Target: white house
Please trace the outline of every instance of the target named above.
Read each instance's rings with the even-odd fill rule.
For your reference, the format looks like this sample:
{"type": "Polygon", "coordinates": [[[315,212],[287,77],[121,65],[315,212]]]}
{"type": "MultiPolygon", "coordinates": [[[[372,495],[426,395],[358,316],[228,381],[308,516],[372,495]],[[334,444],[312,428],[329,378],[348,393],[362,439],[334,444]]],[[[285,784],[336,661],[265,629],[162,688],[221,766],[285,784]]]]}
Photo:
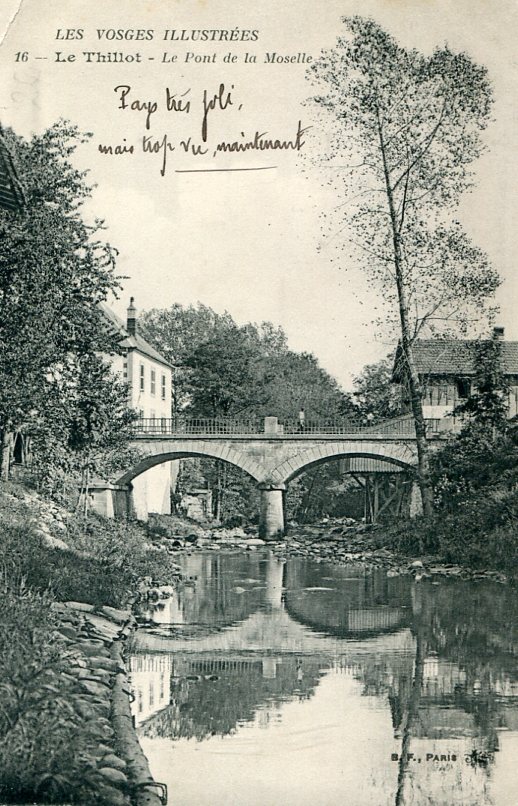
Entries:
{"type": "MultiPolygon", "coordinates": [[[[120,345],[123,349],[123,354],[111,357],[113,368],[128,385],[128,405],[139,412],[142,418],[156,420],[171,418],[172,366],[162,355],[139,334],[136,308],[131,297],[125,324],[108,306],[103,306],[104,313],[120,337],[120,345]]],[[[133,503],[135,516],[141,520],[146,520],[150,512],[170,514],[170,497],[174,463],[168,462],[151,468],[133,480],[133,503]]]]}

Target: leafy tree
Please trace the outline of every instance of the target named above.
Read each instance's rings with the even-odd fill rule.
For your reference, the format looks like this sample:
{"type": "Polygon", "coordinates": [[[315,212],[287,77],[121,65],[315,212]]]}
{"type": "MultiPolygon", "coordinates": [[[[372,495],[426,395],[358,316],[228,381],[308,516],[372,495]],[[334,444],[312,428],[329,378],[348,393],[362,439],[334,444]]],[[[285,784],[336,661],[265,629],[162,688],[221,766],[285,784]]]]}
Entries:
{"type": "Polygon", "coordinates": [[[348,394],[344,393],[337,381],[328,374],[319,364],[315,356],[309,353],[296,353],[287,349],[277,355],[264,359],[263,370],[266,403],[259,412],[263,417],[272,414],[282,420],[295,417],[302,406],[304,408],[306,419],[329,419],[346,416],[352,418],[356,416],[356,410],[348,394]]]}
{"type": "MultiPolygon", "coordinates": [[[[258,325],[250,323],[239,327],[229,313],[219,314],[201,303],[184,307],[177,302],[168,309],[153,309],[142,314],[139,325],[144,336],[174,365],[173,394],[173,413],[185,412],[194,416],[202,416],[192,396],[200,379],[200,374],[196,365],[198,359],[204,366],[210,352],[209,344],[218,341],[226,357],[220,364],[223,378],[227,372],[229,381],[235,374],[235,362],[230,361],[234,341],[237,352],[244,358],[248,347],[256,359],[278,356],[287,350],[286,336],[282,329],[266,321],[258,325]]],[[[257,364],[257,381],[261,369],[257,364]]],[[[203,411],[207,410],[205,400],[203,411]]]]}
{"type": "Polygon", "coordinates": [[[365,366],[360,375],[354,379],[354,387],[353,398],[359,410],[360,415],[365,422],[375,424],[383,420],[392,418],[402,413],[402,405],[400,391],[392,381],[392,372],[393,362],[390,356],[376,363],[365,366]]]}
{"type": "Polygon", "coordinates": [[[474,391],[456,410],[456,414],[467,414],[477,423],[483,426],[488,426],[501,432],[506,431],[509,402],[509,387],[502,364],[502,350],[501,343],[498,339],[494,338],[490,340],[480,341],[475,344],[475,373],[473,381],[474,391]]]}
{"type": "MultiPolygon", "coordinates": [[[[295,417],[301,406],[305,406],[308,416],[329,417],[351,413],[350,401],[334,379],[319,366],[316,358],[308,353],[296,353],[288,349],[287,339],[283,330],[269,322],[249,323],[239,327],[228,313],[221,315],[200,303],[186,307],[176,304],[169,309],[161,310],[154,309],[141,315],[140,324],[143,335],[175,366],[174,388],[175,410],[199,416],[211,409],[204,398],[202,409],[198,406],[205,395],[197,392],[198,385],[204,387],[207,364],[216,367],[212,360],[214,350],[210,345],[217,343],[224,357],[216,360],[221,386],[230,386],[240,375],[242,383],[250,382],[250,390],[246,395],[236,396],[235,405],[225,404],[229,411],[241,410],[257,416],[275,415],[280,418],[295,417]],[[242,360],[248,369],[239,374],[233,354],[242,360]],[[250,402],[245,407],[245,398],[250,402]]],[[[217,397],[222,400],[226,396],[220,387],[217,397]]],[[[232,395],[230,387],[227,392],[232,395]]]]}
{"type": "Polygon", "coordinates": [[[91,190],[82,172],[73,167],[71,160],[76,147],[86,139],[75,127],[61,121],[40,135],[36,135],[27,141],[8,131],[3,133],[25,191],[26,205],[18,212],[0,211],[0,429],[2,440],[2,476],[7,477],[14,432],[50,417],[49,402],[57,399],[48,390],[60,375],[67,376],[77,358],[92,356],[99,352],[112,353],[117,349],[97,304],[119,285],[114,273],[115,251],[100,239],[101,220],[88,225],[82,217],[82,205],[89,199],[91,190]]]}
{"type": "Polygon", "coordinates": [[[508,423],[509,388],[502,364],[501,343],[496,339],[477,342],[474,346],[475,354],[474,365],[473,394],[456,409],[456,414],[467,415],[465,423],[458,437],[433,456],[431,465],[436,501],[442,509],[454,509],[461,502],[466,501],[475,494],[482,492],[487,496],[498,495],[514,487],[518,479],[518,430],[515,423],[508,423]]]}
{"type": "Polygon", "coordinates": [[[398,325],[402,355],[416,431],[418,456],[418,477],[426,516],[432,509],[432,492],[429,477],[429,463],[422,403],[423,391],[414,361],[412,344],[422,330],[466,329],[472,317],[480,319],[484,305],[500,282],[481,251],[471,243],[452,216],[461,195],[473,183],[469,167],[482,151],[481,134],[489,119],[493,94],[484,68],[475,64],[466,54],[455,54],[447,47],[437,50],[429,57],[402,47],[373,21],[356,17],[344,19],[352,37],[340,37],[335,48],[322,54],[310,69],[309,77],[324,90],[312,101],[330,112],[336,121],[328,154],[329,161],[340,155],[337,173],[345,179],[347,220],[355,250],[359,253],[372,282],[379,288],[398,325]]]}
{"type": "Polygon", "coordinates": [[[257,354],[244,333],[239,329],[234,327],[220,333],[216,333],[212,339],[199,345],[187,359],[186,365],[192,369],[189,381],[192,408],[198,416],[213,417],[235,415],[263,402],[263,393],[257,382],[256,366],[257,354]]]}
{"type": "Polygon", "coordinates": [[[282,327],[273,325],[271,322],[264,321],[259,324],[253,323],[245,324],[241,329],[247,336],[252,345],[256,345],[264,356],[273,357],[284,354],[288,350],[287,341],[287,337],[282,327]]]}
{"type": "Polygon", "coordinates": [[[116,465],[119,454],[131,437],[131,428],[138,415],[127,406],[128,394],[127,388],[113,373],[109,365],[99,356],[89,357],[79,362],[76,381],[70,407],[67,447],[75,456],[81,475],[81,490],[83,497],[84,514],[87,515],[89,485],[92,472],[102,473],[108,463],[112,472],[114,461],[116,465]]]}
{"type": "Polygon", "coordinates": [[[445,446],[442,450],[432,457],[431,467],[436,503],[443,509],[454,511],[459,504],[466,501],[476,492],[488,497],[495,496],[500,497],[501,493],[513,488],[518,481],[518,434],[511,430],[507,435],[496,431],[489,424],[473,421],[466,426],[458,437],[445,446]]]}
{"type": "MultiPolygon", "coordinates": [[[[349,396],[342,391],[337,383],[318,363],[316,357],[308,353],[295,353],[289,349],[284,331],[268,322],[238,326],[229,314],[220,315],[203,305],[184,307],[176,303],[168,310],[153,310],[141,316],[142,332],[175,366],[174,393],[177,409],[192,417],[215,417],[220,416],[253,417],[278,416],[281,422],[297,417],[300,408],[304,407],[307,420],[345,416],[356,417],[356,410],[349,396]]],[[[201,471],[205,483],[213,490],[214,515],[224,521],[240,516],[250,519],[255,512],[257,493],[250,479],[233,468],[211,460],[185,460],[182,476],[185,481],[201,471]]],[[[327,476],[325,469],[319,468],[323,485],[335,483],[335,479],[327,476]]],[[[316,490],[314,482],[303,479],[299,484],[302,490],[307,485],[316,490]]],[[[202,481],[193,486],[202,486],[202,481]]]]}
{"type": "Polygon", "coordinates": [[[143,336],[155,346],[174,367],[174,373],[172,393],[173,415],[189,406],[190,401],[189,380],[192,368],[186,363],[195,349],[219,334],[237,326],[229,313],[218,314],[209,307],[199,303],[185,307],[175,302],[169,309],[153,309],[140,315],[139,328],[143,336]]]}
{"type": "Polygon", "coordinates": [[[53,495],[64,491],[70,478],[81,477],[81,497],[86,515],[90,480],[94,473],[106,479],[136,459],[136,450],[128,445],[131,435],[131,426],[138,415],[127,407],[128,389],[111,370],[110,365],[99,355],[83,356],[48,382],[47,389],[48,409],[32,422],[30,430],[30,443],[33,456],[33,470],[40,488],[53,495]]]}

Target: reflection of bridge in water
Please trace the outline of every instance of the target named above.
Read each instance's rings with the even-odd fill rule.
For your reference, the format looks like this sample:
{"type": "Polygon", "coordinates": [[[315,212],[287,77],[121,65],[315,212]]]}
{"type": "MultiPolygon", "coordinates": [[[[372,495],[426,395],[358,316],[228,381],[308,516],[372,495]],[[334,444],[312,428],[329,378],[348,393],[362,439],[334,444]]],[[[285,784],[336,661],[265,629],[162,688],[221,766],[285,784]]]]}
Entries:
{"type": "MultiPolygon", "coordinates": [[[[349,569],[331,585],[311,575],[303,561],[281,561],[271,554],[240,557],[207,554],[184,558],[184,573],[197,578],[195,588],[181,588],[148,614],[156,626],[137,635],[137,653],[132,657],[130,667],[136,695],[135,716],[138,724],[147,725],[146,730],[178,734],[182,729],[181,709],[192,709],[190,730],[195,736],[209,729],[203,711],[209,694],[222,710],[219,716],[221,731],[238,720],[250,720],[270,703],[312,696],[322,676],[333,670],[354,676],[361,675],[361,668],[383,666],[382,679],[411,675],[415,642],[408,628],[411,605],[407,581],[388,580],[383,572],[373,576],[360,569],[354,573],[349,569]],[[307,612],[318,613],[318,630],[307,612]],[[340,630],[336,624],[336,611],[340,612],[340,630]]],[[[317,576],[325,575],[325,566],[319,566],[317,576]]]]}
{"type": "MultiPolygon", "coordinates": [[[[438,779],[444,786],[443,804],[472,802],[489,804],[484,787],[506,758],[509,769],[515,764],[510,755],[518,738],[518,676],[515,671],[516,645],[508,631],[492,634],[476,645],[458,641],[458,635],[469,637],[480,628],[476,615],[481,602],[483,585],[470,593],[463,585],[434,587],[349,567],[338,568],[299,559],[283,561],[257,553],[250,556],[194,555],[185,559],[185,573],[197,576],[196,589],[185,588],[153,614],[154,628],[139,633],[136,651],[129,663],[136,696],[134,713],[141,733],[151,744],[153,737],[206,740],[240,733],[246,744],[257,730],[288,723],[294,709],[319,707],[329,691],[335,692],[325,726],[343,725],[362,699],[366,733],[369,729],[369,709],[382,717],[387,743],[375,759],[377,776],[384,769],[388,786],[399,766],[389,759],[393,751],[400,753],[411,710],[411,751],[424,759],[431,754],[456,754],[458,762],[446,765],[439,779],[436,767],[423,763],[415,774],[409,769],[408,786],[415,788],[416,797],[437,791],[438,779]],[[496,759],[483,769],[466,765],[465,755],[472,752],[491,753],[498,748],[496,759]],[[418,664],[423,668],[417,701],[413,695],[418,664]],[[344,716],[336,715],[334,702],[344,716]]],[[[514,616],[508,598],[497,606],[514,616]]]]}
{"type": "Polygon", "coordinates": [[[338,567],[333,569],[333,586],[326,590],[319,582],[322,576],[315,567],[296,559],[287,565],[285,603],[286,609],[292,619],[317,631],[348,638],[357,637],[364,638],[402,629],[411,623],[412,613],[410,597],[406,583],[399,578],[389,578],[384,574],[353,574],[350,567],[338,567]],[[343,595],[344,589],[348,592],[345,601],[343,595]]]}
{"type": "Polygon", "coordinates": [[[270,613],[262,612],[254,613],[238,625],[198,637],[181,637],[181,634],[170,635],[145,630],[137,635],[138,651],[163,653],[168,652],[228,653],[241,652],[246,646],[250,652],[261,652],[277,654],[318,654],[325,657],[336,658],[346,653],[349,658],[362,657],[369,653],[393,652],[398,655],[406,652],[413,654],[414,644],[410,629],[405,629],[372,637],[351,639],[345,642],[341,638],[316,632],[306,626],[298,624],[284,608],[270,613]]]}
{"type": "Polygon", "coordinates": [[[368,640],[374,648],[376,636],[383,636],[381,643],[386,649],[389,633],[402,633],[394,642],[400,650],[411,638],[407,629],[411,619],[412,605],[408,579],[387,577],[385,571],[371,572],[363,569],[333,568],[334,581],[325,583],[325,565],[316,566],[296,558],[287,563],[270,554],[266,557],[234,559],[234,575],[225,574],[222,570],[230,560],[220,555],[194,555],[184,559],[185,573],[198,578],[195,590],[188,588],[177,591],[152,614],[157,628],[139,634],[139,641],[149,649],[164,651],[173,646],[175,651],[232,652],[248,647],[256,651],[289,652],[317,652],[335,657],[342,653],[342,638],[348,638],[348,652],[368,640]],[[244,575],[254,573],[253,579],[244,575]]]}
{"type": "MultiPolygon", "coordinates": [[[[207,678],[216,677],[212,684],[214,698],[219,678],[233,681],[232,686],[219,694],[222,698],[239,695],[245,704],[235,712],[235,719],[243,719],[266,702],[311,696],[321,677],[333,670],[359,678],[364,667],[379,669],[377,673],[385,682],[400,676],[411,676],[414,653],[414,640],[408,627],[411,604],[407,580],[388,580],[383,572],[373,577],[365,571],[348,569],[332,589],[310,575],[303,560],[284,562],[271,555],[264,557],[231,558],[194,555],[185,559],[185,573],[198,576],[197,589],[179,590],[151,614],[156,626],[137,635],[137,653],[131,659],[132,680],[137,692],[136,717],[139,724],[147,724],[150,718],[168,706],[168,716],[160,717],[162,729],[154,719],[155,730],[179,730],[179,706],[206,694],[207,678]],[[311,619],[304,623],[306,609],[318,611],[318,630],[311,619]],[[299,612],[291,612],[287,604],[299,602],[299,612]],[[339,630],[336,624],[336,609],[341,613],[339,630]],[[233,574],[223,572],[233,562],[233,574]]],[[[203,722],[203,715],[198,713],[198,728],[203,722]]],[[[324,574],[325,566],[318,566],[319,575],[324,574]]]]}

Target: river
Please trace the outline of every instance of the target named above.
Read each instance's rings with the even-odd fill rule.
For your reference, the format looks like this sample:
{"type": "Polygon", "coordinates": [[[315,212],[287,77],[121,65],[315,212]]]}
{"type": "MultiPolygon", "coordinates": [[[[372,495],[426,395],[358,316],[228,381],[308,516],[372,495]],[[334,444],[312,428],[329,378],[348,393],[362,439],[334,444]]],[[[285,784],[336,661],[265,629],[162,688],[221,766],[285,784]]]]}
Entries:
{"type": "Polygon", "coordinates": [[[518,593],[509,586],[481,580],[421,580],[357,566],[338,567],[299,558],[283,561],[266,552],[226,553],[205,552],[179,558],[185,575],[192,578],[171,597],[148,609],[149,627],[140,630],[129,662],[136,699],[133,705],[138,734],[156,780],[167,783],[172,806],[367,806],[430,804],[434,806],[514,806],[518,801],[518,639],[518,593]]]}

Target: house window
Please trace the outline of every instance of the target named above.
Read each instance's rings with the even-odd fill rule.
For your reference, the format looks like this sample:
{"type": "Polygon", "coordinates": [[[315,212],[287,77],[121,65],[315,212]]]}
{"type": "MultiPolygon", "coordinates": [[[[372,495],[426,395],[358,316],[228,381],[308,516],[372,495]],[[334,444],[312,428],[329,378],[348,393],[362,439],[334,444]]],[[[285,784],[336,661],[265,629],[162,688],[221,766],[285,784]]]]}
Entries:
{"type": "Polygon", "coordinates": [[[461,399],[465,399],[469,397],[470,393],[470,381],[467,379],[457,379],[456,382],[457,396],[461,399]]]}
{"type": "Polygon", "coordinates": [[[152,368],[150,375],[150,387],[151,395],[155,395],[156,393],[156,371],[152,368]]]}
{"type": "Polygon", "coordinates": [[[140,363],[140,391],[144,391],[145,389],[145,369],[144,364],[140,363]]]}
{"type": "Polygon", "coordinates": [[[161,380],[161,398],[162,400],[166,400],[166,376],[162,373],[161,380]]]}

